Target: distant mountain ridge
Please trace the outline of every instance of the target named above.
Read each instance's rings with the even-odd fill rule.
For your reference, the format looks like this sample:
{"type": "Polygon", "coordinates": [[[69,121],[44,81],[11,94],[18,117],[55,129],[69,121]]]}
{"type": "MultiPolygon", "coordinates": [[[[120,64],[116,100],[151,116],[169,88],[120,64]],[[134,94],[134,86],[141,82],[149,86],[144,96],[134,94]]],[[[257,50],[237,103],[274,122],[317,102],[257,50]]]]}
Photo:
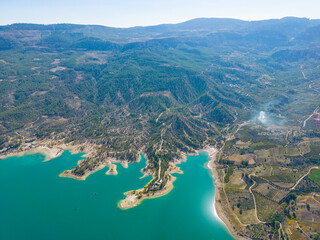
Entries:
{"type": "Polygon", "coordinates": [[[199,18],[176,24],[163,24],[152,26],[140,27],[120,28],[97,25],[60,24],[51,24],[47,25],[37,24],[18,23],[4,26],[0,26],[0,31],[18,31],[22,30],[37,31],[48,31],[52,32],[57,31],[81,32],[86,36],[98,37],[105,40],[117,41],[125,39],[130,42],[138,40],[146,40],[152,38],[160,38],[174,36],[189,36],[195,33],[200,34],[207,34],[215,32],[232,32],[234,31],[242,34],[257,31],[279,31],[288,36],[297,35],[310,28],[320,25],[320,19],[313,19],[289,17],[286,17],[281,19],[275,19],[256,21],[247,21],[235,19],[221,18],[199,18]]]}
{"type": "MultiPolygon", "coordinates": [[[[290,214],[294,206],[291,199],[292,185],[288,185],[287,178],[294,184],[302,173],[315,164],[319,165],[320,139],[319,117],[320,87],[320,20],[288,17],[287,18],[258,21],[245,21],[234,19],[214,19],[200,18],[177,24],[166,24],[144,27],[118,28],[90,25],[62,24],[45,25],[37,24],[14,24],[0,27],[0,157],[18,153],[22,154],[31,149],[47,149],[58,154],[63,149],[72,149],[77,152],[87,152],[86,158],[73,168],[63,172],[62,176],[84,179],[90,174],[108,166],[108,173],[115,173],[114,162],[131,163],[139,161],[141,151],[147,159],[147,166],[142,171],[153,179],[142,189],[128,192],[128,200],[133,207],[143,199],[162,194],[172,187],[173,178],[171,174],[179,171],[176,165],[183,156],[211,147],[211,153],[218,149],[216,162],[219,173],[216,177],[223,184],[217,188],[217,204],[221,203],[231,214],[228,218],[235,220],[231,225],[240,235],[255,239],[281,239],[284,229],[297,230],[294,224],[286,225],[285,219],[304,222],[311,212],[303,216],[290,214]],[[277,185],[277,181],[283,181],[283,185],[277,185]],[[281,196],[276,195],[283,190],[281,196]]],[[[320,189],[311,184],[304,174],[299,191],[311,186],[313,193],[320,189]]],[[[304,228],[316,240],[315,230],[304,228]]],[[[313,212],[315,206],[310,204],[313,212]]]]}
{"type": "Polygon", "coordinates": [[[146,170],[154,177],[148,188],[156,191],[163,188],[168,183],[174,160],[209,145],[222,147],[242,123],[252,119],[258,111],[265,111],[280,122],[284,119],[292,125],[298,127],[303,118],[320,100],[319,91],[319,36],[320,20],[311,20],[304,18],[288,18],[259,21],[245,21],[234,19],[212,19],[200,18],[177,24],[165,24],[146,27],[118,28],[90,25],[62,24],[45,25],[37,24],[14,24],[0,27],[0,106],[0,150],[3,154],[25,150],[44,141],[48,146],[70,144],[77,146],[79,151],[85,151],[87,146],[91,146],[89,157],[67,173],[76,178],[81,178],[100,168],[109,158],[119,161],[136,162],[139,158],[139,153],[143,152],[149,161],[146,170]]]}

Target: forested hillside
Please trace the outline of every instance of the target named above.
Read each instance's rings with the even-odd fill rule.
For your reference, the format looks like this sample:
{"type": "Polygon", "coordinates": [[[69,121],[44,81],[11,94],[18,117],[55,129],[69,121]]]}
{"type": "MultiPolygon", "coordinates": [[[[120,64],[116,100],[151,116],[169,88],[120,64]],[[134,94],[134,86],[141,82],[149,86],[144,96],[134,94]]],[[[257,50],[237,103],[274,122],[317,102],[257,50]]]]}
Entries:
{"type": "Polygon", "coordinates": [[[44,140],[77,145],[88,143],[97,146],[93,154],[70,172],[75,175],[80,176],[97,168],[107,158],[133,162],[138,160],[140,151],[145,153],[148,160],[147,170],[160,177],[149,183],[149,189],[160,189],[165,186],[168,176],[167,171],[172,161],[207,145],[224,146],[227,136],[235,131],[243,121],[253,120],[260,111],[266,111],[276,125],[301,126],[302,121],[316,108],[319,102],[320,21],[300,18],[286,18],[278,20],[254,21],[250,22],[231,19],[195,19],[184,23],[122,29],[101,26],[64,24],[49,25],[27,24],[16,24],[0,27],[0,154],[23,150],[31,143],[35,145],[44,140]]]}

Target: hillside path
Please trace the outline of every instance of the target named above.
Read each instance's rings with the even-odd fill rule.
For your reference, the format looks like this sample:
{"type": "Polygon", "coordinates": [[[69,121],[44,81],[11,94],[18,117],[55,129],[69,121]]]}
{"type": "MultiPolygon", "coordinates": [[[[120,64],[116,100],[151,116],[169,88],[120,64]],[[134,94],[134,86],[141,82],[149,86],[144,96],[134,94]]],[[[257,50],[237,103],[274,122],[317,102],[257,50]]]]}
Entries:
{"type": "Polygon", "coordinates": [[[267,223],[262,221],[258,218],[257,210],[257,207],[255,197],[252,191],[252,189],[256,184],[256,183],[251,177],[251,175],[249,175],[250,179],[254,182],[249,188],[249,190],[253,198],[254,202],[255,210],[255,214],[257,219],[259,223],[267,223]]]}
{"type": "Polygon", "coordinates": [[[290,190],[294,190],[297,185],[303,180],[303,178],[310,174],[311,170],[314,169],[320,169],[320,167],[318,166],[313,166],[315,167],[311,167],[308,172],[301,177],[300,178],[295,184],[294,186],[290,188],[290,190]]]}

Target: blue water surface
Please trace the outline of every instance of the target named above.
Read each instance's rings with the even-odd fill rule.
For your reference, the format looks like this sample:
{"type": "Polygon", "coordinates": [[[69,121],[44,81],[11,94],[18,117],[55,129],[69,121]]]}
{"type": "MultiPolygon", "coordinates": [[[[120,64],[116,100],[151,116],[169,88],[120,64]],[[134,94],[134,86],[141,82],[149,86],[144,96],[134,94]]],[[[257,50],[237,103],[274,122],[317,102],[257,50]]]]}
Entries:
{"type": "Polygon", "coordinates": [[[11,157],[0,161],[0,240],[91,240],[114,239],[119,240],[126,239],[153,240],[204,239],[233,239],[224,226],[213,214],[214,185],[208,169],[204,167],[204,163],[208,161],[208,156],[204,152],[197,156],[188,156],[187,162],[181,164],[182,175],[176,174],[177,179],[174,183],[174,188],[168,195],[158,198],[145,200],[137,207],[127,210],[122,210],[117,207],[118,201],[124,198],[123,193],[129,190],[141,188],[150,181],[151,177],[140,179],[142,175],[141,170],[146,164],[146,159],[142,156],[141,162],[134,164],[129,164],[129,168],[125,169],[119,163],[117,167],[118,175],[114,176],[105,174],[107,167],[91,175],[84,181],[58,177],[60,173],[75,166],[82,157],[82,153],[73,155],[66,150],[60,157],[44,163],[44,156],[40,154],[25,155],[21,157],[11,157]]]}

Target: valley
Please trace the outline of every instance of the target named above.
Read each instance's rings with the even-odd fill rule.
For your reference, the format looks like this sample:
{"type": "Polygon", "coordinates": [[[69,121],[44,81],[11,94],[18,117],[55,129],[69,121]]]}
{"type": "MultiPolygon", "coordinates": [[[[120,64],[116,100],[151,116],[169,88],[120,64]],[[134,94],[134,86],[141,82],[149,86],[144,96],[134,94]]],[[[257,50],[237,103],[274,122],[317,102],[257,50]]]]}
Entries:
{"type": "Polygon", "coordinates": [[[32,24],[14,24],[0,27],[0,157],[4,158],[33,151],[45,153],[48,160],[58,157],[66,150],[87,154],[76,165],[61,172],[59,176],[83,180],[108,165],[111,176],[117,174],[117,164],[126,165],[139,162],[142,154],[147,158],[146,167],[142,169],[143,176],[151,176],[151,180],[142,188],[129,190],[119,206],[125,209],[136,206],[144,199],[163,196],[172,190],[181,170],[176,166],[186,159],[186,155],[197,154],[200,150],[217,149],[209,165],[217,182],[216,189],[216,204],[229,229],[238,238],[265,239],[319,239],[319,197],[320,125],[319,99],[320,20],[290,17],[276,20],[254,21],[244,21],[233,19],[195,19],[184,23],[122,29],[91,25],[61,24],[50,25],[32,24]]]}

